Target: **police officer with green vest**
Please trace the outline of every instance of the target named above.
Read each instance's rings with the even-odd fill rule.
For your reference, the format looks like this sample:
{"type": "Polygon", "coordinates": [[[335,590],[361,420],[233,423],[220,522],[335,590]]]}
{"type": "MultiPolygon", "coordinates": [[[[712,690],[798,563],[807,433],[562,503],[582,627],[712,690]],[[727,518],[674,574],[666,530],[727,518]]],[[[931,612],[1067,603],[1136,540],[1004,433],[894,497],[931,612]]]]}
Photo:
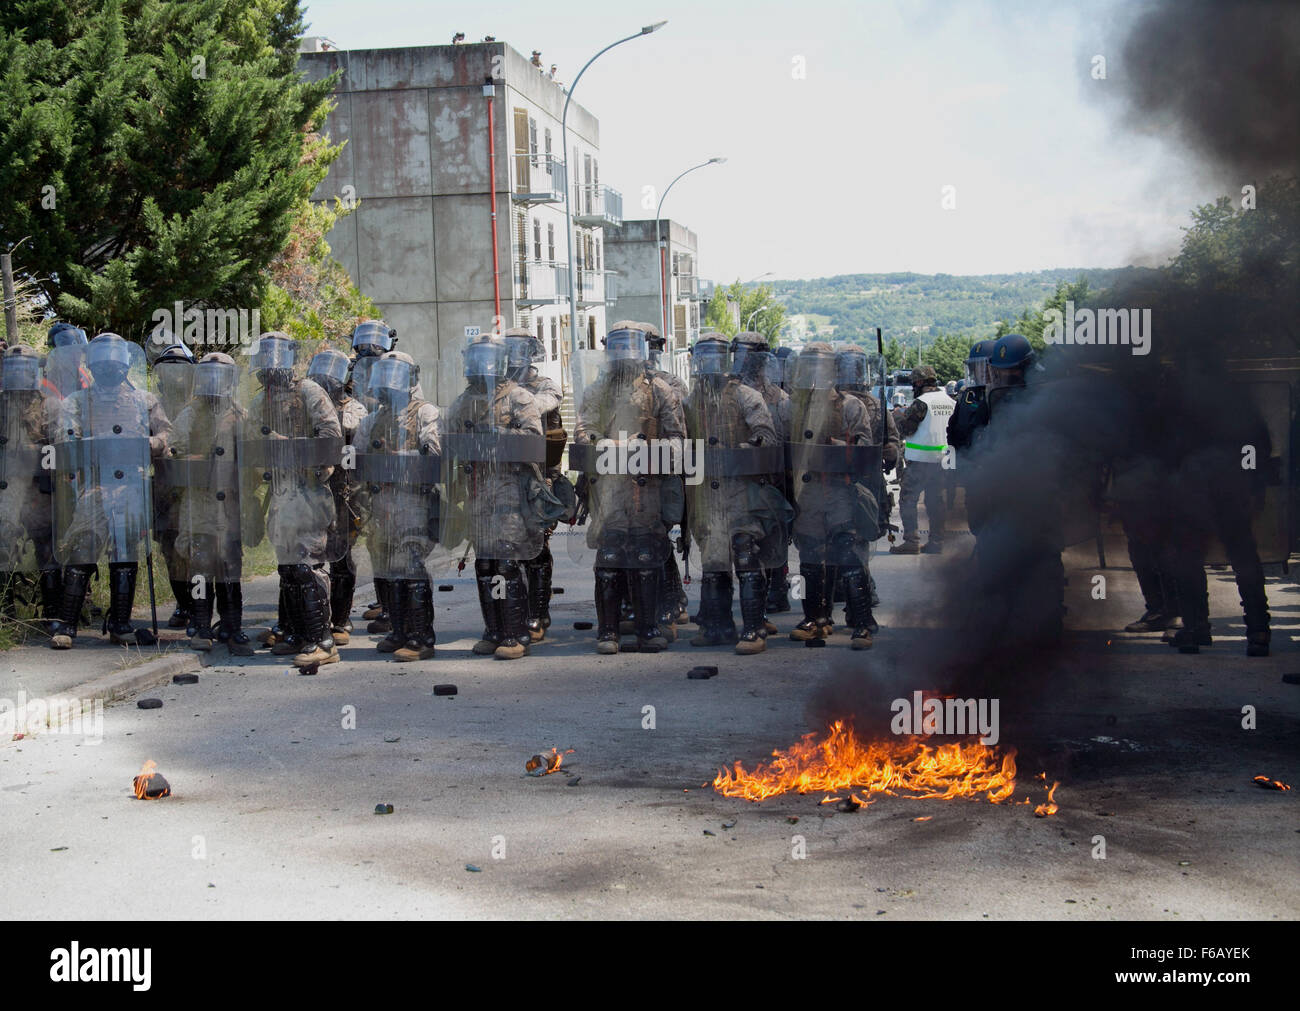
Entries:
{"type": "Polygon", "coordinates": [[[920,365],[912,371],[911,377],[915,398],[898,420],[898,432],[904,444],[905,469],[902,476],[900,511],[904,530],[903,543],[890,548],[892,554],[942,553],[946,520],[943,461],[949,421],[953,413],[954,401],[938,386],[936,372],[932,366],[920,365]],[[929,538],[925,547],[921,548],[918,521],[918,504],[924,494],[929,523],[929,538]]]}

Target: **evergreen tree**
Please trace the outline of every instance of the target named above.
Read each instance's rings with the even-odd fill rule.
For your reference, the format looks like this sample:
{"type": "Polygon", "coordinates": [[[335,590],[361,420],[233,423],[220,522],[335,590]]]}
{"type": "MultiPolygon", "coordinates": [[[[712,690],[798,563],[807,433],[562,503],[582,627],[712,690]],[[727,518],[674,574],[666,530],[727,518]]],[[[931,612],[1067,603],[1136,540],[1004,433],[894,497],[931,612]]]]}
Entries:
{"type": "Polygon", "coordinates": [[[338,151],[322,145],[308,158],[308,132],[324,119],[334,79],[306,83],[296,70],[296,47],[303,25],[299,0],[20,0],[0,9],[0,107],[9,111],[0,122],[0,247],[9,248],[25,236],[23,263],[47,306],[88,329],[109,329],[137,339],[148,329],[154,311],[182,299],[188,307],[255,308],[269,283],[265,269],[285,246],[302,206],[338,151]]]}

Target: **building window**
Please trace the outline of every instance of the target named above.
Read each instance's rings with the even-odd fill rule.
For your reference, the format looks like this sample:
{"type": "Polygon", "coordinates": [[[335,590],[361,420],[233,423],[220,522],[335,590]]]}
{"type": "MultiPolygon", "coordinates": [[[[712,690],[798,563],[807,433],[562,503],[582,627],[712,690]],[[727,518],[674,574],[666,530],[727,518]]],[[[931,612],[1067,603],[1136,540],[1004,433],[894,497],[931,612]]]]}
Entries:
{"type": "Polygon", "coordinates": [[[544,338],[544,320],[540,319],[537,322],[537,338],[539,346],[543,344],[544,338]]]}
{"type": "Polygon", "coordinates": [[[552,360],[558,360],[558,334],[557,321],[552,317],[550,324],[550,338],[551,342],[550,349],[550,356],[552,360]]]}
{"type": "Polygon", "coordinates": [[[541,245],[541,224],[539,220],[534,219],[533,224],[533,235],[534,257],[534,261],[541,261],[542,246],[541,245]]]}
{"type": "Polygon", "coordinates": [[[548,223],[547,232],[548,262],[554,263],[556,260],[555,237],[555,228],[553,223],[548,223]]]}
{"type": "Polygon", "coordinates": [[[595,268],[598,272],[602,269],[601,264],[601,254],[602,244],[600,239],[596,239],[594,243],[595,257],[595,268]]]}
{"type": "Polygon", "coordinates": [[[529,117],[528,122],[528,131],[529,151],[532,167],[536,168],[538,164],[537,156],[538,150],[537,125],[535,119],[529,117]]]}
{"type": "Polygon", "coordinates": [[[552,134],[550,128],[546,128],[544,131],[544,154],[549,157],[552,153],[552,134]]]}

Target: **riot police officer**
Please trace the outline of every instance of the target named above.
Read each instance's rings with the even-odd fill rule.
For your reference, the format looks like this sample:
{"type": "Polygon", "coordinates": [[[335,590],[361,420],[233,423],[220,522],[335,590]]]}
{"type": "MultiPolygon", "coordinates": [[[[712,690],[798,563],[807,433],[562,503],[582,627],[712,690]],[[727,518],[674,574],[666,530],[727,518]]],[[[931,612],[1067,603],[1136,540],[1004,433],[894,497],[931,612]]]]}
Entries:
{"type": "Polygon", "coordinates": [[[902,477],[900,511],[904,530],[903,543],[890,548],[892,554],[942,553],[946,521],[945,482],[943,465],[948,425],[954,406],[952,399],[938,386],[934,367],[920,364],[910,373],[915,397],[898,421],[898,431],[904,442],[904,457],[906,464],[902,477]],[[921,548],[918,521],[918,503],[924,494],[929,523],[929,538],[925,548],[921,548]]]}

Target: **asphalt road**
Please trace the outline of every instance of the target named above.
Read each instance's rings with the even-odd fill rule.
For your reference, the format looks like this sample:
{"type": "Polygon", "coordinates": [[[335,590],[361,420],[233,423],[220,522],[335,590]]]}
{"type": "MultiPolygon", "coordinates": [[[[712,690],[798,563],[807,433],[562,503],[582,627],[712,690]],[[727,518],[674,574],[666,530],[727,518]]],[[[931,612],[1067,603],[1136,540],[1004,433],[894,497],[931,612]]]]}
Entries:
{"type": "Polygon", "coordinates": [[[1295,638],[1300,598],[1290,581],[1270,581],[1276,627],[1273,657],[1247,660],[1230,574],[1212,573],[1216,647],[1184,657],[1150,637],[1112,633],[1140,611],[1131,571],[1108,570],[1108,600],[1092,601],[1087,578],[1072,579],[1069,650],[1041,671],[1054,687],[1040,712],[1009,717],[1002,744],[1020,749],[1017,800],[1045,797],[1037,771],[1059,782],[1057,815],[1036,819],[1031,806],[885,797],[856,813],[828,812],[814,796],[787,795],[758,804],[721,797],[705,785],[719,767],[752,762],[822,726],[827,678],[907,673],[911,647],[944,631],[925,610],[935,583],[971,542],[956,536],[947,558],[878,556],[872,563],[885,601],[875,650],[850,654],[844,633],[816,651],[784,639],[797,614],[777,616],[782,633],[756,658],[679,643],[665,654],[600,657],[572,621],[591,618],[590,564],[558,542],[554,638],[517,663],[471,657],[480,624],[469,579],[437,596],[438,658],[400,665],[378,655],[364,633],[343,649],[344,661],[305,678],[269,655],[234,664],[218,653],[197,684],[155,690],[164,708],[140,711],[132,700],[107,708],[102,743],[55,732],[0,746],[0,845],[6,873],[0,912],[6,918],[548,917],[1135,918],[1291,918],[1300,913],[1298,793],[1265,792],[1250,781],[1258,774],[1300,782],[1300,687],[1282,684],[1281,673],[1300,668],[1295,638]],[[159,802],[133,799],[131,780],[146,758],[155,760],[175,792],[159,802]],[[556,775],[528,777],[524,761],[549,748],[573,749],[556,775]],[[717,678],[688,681],[686,671],[697,662],[717,664],[717,678]],[[1256,707],[1257,730],[1241,729],[1245,705],[1256,707]],[[450,682],[460,694],[435,698],[433,684],[450,682]]]}

